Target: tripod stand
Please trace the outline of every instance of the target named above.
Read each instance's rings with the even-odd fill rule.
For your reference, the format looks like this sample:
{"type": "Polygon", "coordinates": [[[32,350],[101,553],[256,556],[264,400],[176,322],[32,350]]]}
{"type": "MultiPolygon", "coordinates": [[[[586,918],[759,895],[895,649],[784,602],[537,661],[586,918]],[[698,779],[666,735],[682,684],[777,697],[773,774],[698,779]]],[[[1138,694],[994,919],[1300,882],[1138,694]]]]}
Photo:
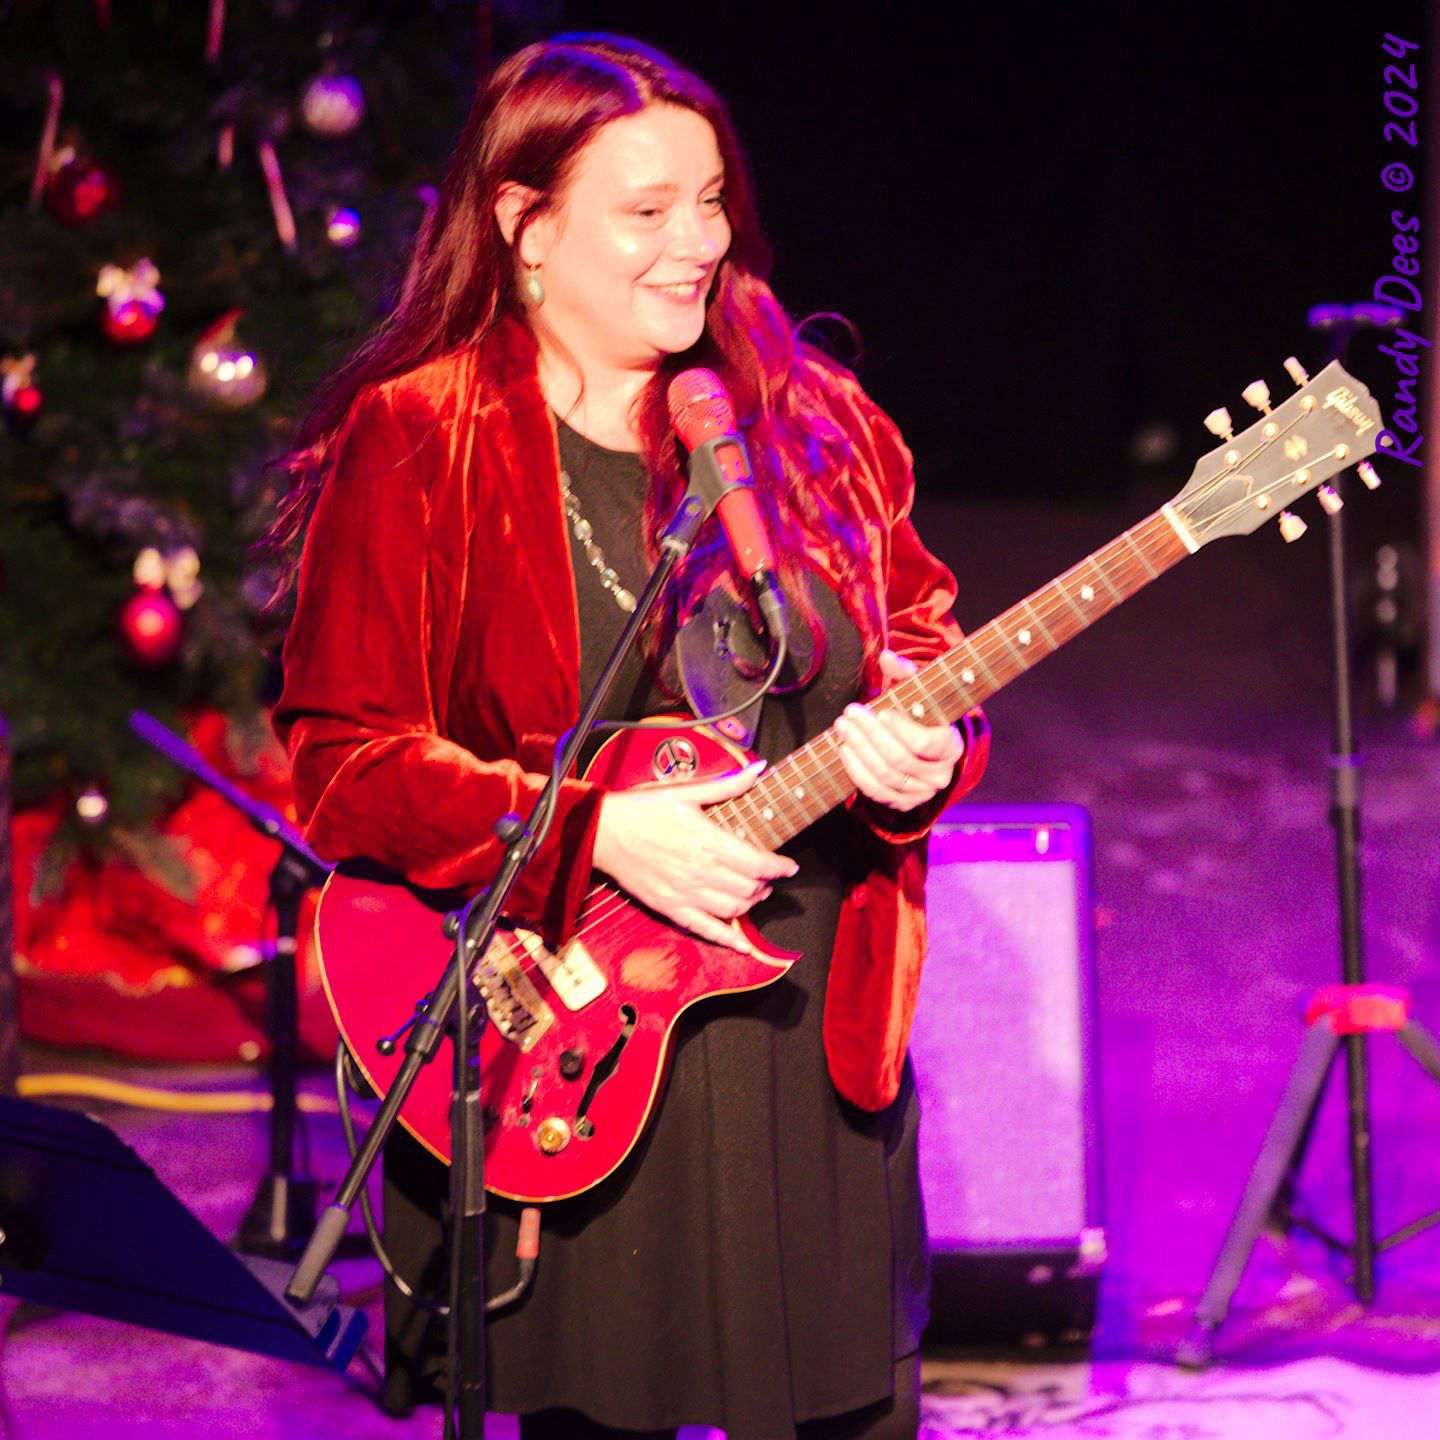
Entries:
{"type": "MultiPolygon", "coordinates": [[[[1429,1032],[1411,1018],[1409,994],[1397,987],[1366,984],[1360,902],[1359,839],[1359,764],[1353,734],[1353,691],[1346,533],[1342,492],[1327,505],[1332,653],[1334,678],[1330,813],[1336,840],[1343,983],[1319,989],[1307,1004],[1304,1042],[1185,1340],[1177,1347],[1176,1364],[1201,1369],[1211,1360],[1214,1333],[1223,1322],[1254,1245],[1263,1228],[1304,1228],[1353,1262],[1353,1288],[1362,1305],[1374,1299],[1374,1257],[1440,1221],[1439,1210],[1378,1241],[1374,1229],[1367,1044],[1369,1036],[1390,1031],[1431,1076],[1440,1082],[1440,1048],[1429,1032]],[[1344,1043],[1353,1240],[1343,1242],[1295,1213],[1293,1203],[1326,1083],[1344,1043]]],[[[1400,313],[1371,305],[1318,307],[1310,315],[1311,327],[1330,332],[1328,360],[1343,358],[1357,326],[1393,327],[1400,313]]]]}

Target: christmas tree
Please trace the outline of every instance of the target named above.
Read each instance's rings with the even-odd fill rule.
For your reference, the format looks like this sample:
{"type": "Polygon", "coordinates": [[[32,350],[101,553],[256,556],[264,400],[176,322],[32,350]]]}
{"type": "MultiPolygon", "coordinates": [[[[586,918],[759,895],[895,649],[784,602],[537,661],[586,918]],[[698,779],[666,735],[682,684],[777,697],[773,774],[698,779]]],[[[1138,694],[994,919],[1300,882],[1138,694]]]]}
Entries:
{"type": "MultiPolygon", "coordinates": [[[[284,613],[268,612],[274,563],[257,549],[286,480],[277,466],[308,393],[386,310],[470,96],[495,47],[533,38],[527,33],[492,35],[491,7],[440,1],[255,0],[243,5],[175,0],[112,8],[108,0],[31,0],[0,9],[0,335],[5,433],[0,439],[0,709],[12,731],[16,806],[53,803],[62,815],[37,888],[53,888],[79,852],[118,850],[178,893],[186,887],[183,851],[154,828],[184,778],[130,734],[129,714],[140,708],[179,729],[197,712],[221,710],[237,764],[268,735],[263,714],[284,613]]],[[[510,29],[537,24],[523,7],[500,18],[510,29]]]]}

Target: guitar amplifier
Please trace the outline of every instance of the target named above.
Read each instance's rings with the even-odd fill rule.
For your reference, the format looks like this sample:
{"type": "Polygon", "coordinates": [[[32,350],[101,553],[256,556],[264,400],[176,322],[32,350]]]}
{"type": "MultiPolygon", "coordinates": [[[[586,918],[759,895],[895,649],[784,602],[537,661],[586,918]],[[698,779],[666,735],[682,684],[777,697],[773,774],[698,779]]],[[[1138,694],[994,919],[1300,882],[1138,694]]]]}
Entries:
{"type": "Polygon", "coordinates": [[[920,1171],[932,1252],[932,1317],[926,1341],[964,1345],[1082,1346],[1093,1330],[1100,1270],[1107,1254],[1100,1210],[1090,827],[1086,810],[1063,805],[981,806],[961,804],[947,811],[931,834],[927,903],[930,941],[910,1050],[921,1101],[920,1171]]]}

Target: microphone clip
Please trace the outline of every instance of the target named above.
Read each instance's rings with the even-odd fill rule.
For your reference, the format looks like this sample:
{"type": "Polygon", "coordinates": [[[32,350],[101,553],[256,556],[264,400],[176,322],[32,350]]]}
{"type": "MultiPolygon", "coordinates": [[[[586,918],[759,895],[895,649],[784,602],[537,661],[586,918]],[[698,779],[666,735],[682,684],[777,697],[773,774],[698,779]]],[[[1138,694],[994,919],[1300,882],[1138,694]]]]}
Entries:
{"type": "Polygon", "coordinates": [[[748,453],[743,438],[737,434],[721,434],[703,442],[689,451],[689,494],[698,497],[704,506],[706,516],[714,512],[722,500],[737,489],[753,489],[752,473],[748,453]]]}

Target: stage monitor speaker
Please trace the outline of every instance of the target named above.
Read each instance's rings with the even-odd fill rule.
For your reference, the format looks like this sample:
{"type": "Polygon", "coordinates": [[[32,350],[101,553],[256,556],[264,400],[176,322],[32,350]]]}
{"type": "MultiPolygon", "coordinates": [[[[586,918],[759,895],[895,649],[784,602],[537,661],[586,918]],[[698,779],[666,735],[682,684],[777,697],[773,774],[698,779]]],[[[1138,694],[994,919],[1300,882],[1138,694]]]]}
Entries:
{"type": "Polygon", "coordinates": [[[931,834],[927,901],[930,943],[910,1049],[921,1100],[920,1167],[933,1261],[932,1317],[926,1340],[961,1345],[1083,1346],[1093,1329],[1099,1277],[1106,1250],[1100,1210],[1090,829],[1087,811],[1066,805],[957,806],[946,812],[931,834]]]}

